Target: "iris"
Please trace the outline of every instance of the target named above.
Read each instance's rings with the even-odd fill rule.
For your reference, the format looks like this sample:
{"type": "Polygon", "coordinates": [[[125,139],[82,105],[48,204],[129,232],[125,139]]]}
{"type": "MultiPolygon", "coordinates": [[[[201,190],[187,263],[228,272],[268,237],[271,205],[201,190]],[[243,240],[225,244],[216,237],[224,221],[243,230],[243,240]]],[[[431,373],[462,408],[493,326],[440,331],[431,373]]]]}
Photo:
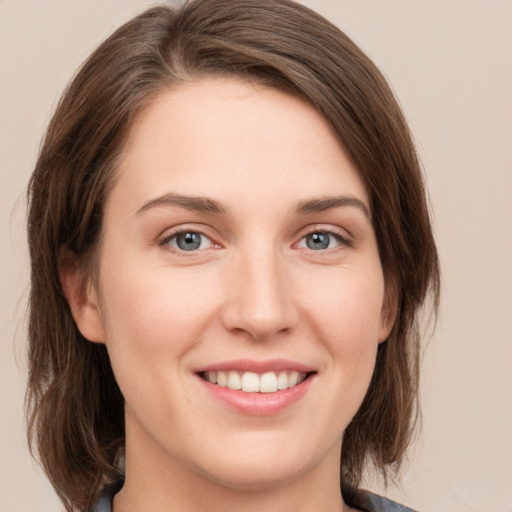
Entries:
{"type": "Polygon", "coordinates": [[[186,251],[190,251],[195,250],[200,248],[202,240],[201,234],[194,232],[187,232],[176,235],[176,244],[179,249],[186,251]]]}
{"type": "Polygon", "coordinates": [[[306,236],[306,244],[309,249],[316,250],[320,250],[327,249],[330,244],[332,236],[328,233],[319,232],[315,232],[310,234],[306,236]]]}

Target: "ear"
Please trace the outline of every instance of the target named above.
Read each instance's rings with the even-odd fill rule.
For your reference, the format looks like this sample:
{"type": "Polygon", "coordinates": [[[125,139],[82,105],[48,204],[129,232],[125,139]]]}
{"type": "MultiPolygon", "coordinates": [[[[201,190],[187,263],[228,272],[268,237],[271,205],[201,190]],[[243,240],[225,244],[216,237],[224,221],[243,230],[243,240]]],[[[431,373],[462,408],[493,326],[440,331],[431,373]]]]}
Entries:
{"type": "Polygon", "coordinates": [[[90,341],[100,343],[105,343],[106,337],[103,322],[99,306],[99,302],[97,293],[90,279],[83,276],[78,260],[75,254],[66,248],[62,248],[59,254],[59,275],[61,286],[70,308],[72,315],[77,326],[83,336],[90,341]]]}
{"type": "Polygon", "coordinates": [[[398,291],[395,283],[386,283],[386,285],[379,326],[378,342],[380,343],[387,340],[393,328],[398,312],[398,291]]]}

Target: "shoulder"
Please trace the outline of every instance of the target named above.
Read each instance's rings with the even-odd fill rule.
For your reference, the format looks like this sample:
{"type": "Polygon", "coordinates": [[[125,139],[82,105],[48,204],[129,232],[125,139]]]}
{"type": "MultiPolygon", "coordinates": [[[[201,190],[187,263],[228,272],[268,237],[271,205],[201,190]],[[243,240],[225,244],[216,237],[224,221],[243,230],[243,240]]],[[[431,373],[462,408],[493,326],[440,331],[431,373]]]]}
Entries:
{"type": "Polygon", "coordinates": [[[123,482],[121,481],[106,486],[101,493],[97,501],[93,507],[86,512],[112,512],[112,503],[114,495],[119,491],[123,484],[123,482]]]}
{"type": "Polygon", "coordinates": [[[374,494],[369,492],[364,492],[361,497],[362,497],[363,506],[365,511],[370,512],[415,512],[414,510],[383,497],[374,494]]]}
{"type": "Polygon", "coordinates": [[[366,490],[347,486],[343,489],[342,493],[346,504],[355,509],[364,512],[418,512],[410,508],[395,502],[389,499],[375,494],[366,490]]]}

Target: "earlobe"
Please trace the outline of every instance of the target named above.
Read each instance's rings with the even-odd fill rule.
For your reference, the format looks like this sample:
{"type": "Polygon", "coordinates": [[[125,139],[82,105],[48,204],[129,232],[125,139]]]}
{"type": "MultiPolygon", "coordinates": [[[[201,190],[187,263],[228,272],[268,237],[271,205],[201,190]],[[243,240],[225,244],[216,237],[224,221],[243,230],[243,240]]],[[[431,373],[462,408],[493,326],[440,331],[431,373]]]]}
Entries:
{"type": "Polygon", "coordinates": [[[393,328],[398,312],[398,294],[395,285],[387,285],[386,288],[385,295],[381,312],[381,316],[379,326],[378,342],[380,343],[386,340],[389,336],[393,328]]]}
{"type": "Polygon", "coordinates": [[[83,336],[91,342],[104,343],[106,339],[105,332],[101,315],[97,293],[89,278],[84,278],[76,257],[69,249],[65,248],[60,250],[59,259],[59,276],[62,289],[70,308],[74,320],[79,330],[83,336]]]}

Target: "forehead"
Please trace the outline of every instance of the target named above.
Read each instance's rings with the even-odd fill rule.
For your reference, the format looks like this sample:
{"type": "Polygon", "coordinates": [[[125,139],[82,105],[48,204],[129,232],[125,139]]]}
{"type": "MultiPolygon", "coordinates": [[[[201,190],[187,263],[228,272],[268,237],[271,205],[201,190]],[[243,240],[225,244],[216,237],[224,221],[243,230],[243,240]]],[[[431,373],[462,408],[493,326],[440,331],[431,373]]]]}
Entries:
{"type": "Polygon", "coordinates": [[[176,193],[210,196],[223,200],[234,194],[271,199],[268,194],[285,202],[287,196],[312,195],[350,191],[366,199],[366,192],[357,171],[325,119],[305,101],[277,90],[231,77],[209,77],[196,82],[184,84],[163,93],[149,104],[134,122],[129,132],[114,188],[113,196],[123,194],[124,200],[136,203],[169,190],[176,193]]]}

